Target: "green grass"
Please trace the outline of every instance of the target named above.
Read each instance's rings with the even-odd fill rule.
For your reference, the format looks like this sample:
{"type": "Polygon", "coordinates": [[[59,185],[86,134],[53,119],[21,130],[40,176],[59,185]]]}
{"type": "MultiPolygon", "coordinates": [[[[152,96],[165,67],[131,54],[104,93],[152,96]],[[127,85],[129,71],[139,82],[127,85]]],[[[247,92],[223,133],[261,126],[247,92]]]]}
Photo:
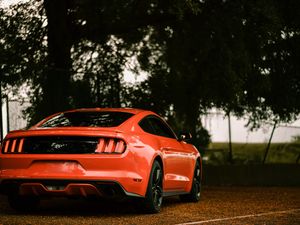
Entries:
{"type": "MultiPolygon", "coordinates": [[[[233,159],[235,164],[256,164],[262,162],[267,145],[267,143],[232,143],[232,147],[233,159]]],[[[295,163],[300,153],[300,142],[296,141],[297,142],[283,143],[275,143],[271,144],[267,158],[266,163],[295,163]]],[[[228,164],[228,159],[229,147],[228,143],[211,143],[210,147],[205,151],[204,158],[205,163],[210,164],[217,164],[215,165],[224,164],[228,164]]]]}

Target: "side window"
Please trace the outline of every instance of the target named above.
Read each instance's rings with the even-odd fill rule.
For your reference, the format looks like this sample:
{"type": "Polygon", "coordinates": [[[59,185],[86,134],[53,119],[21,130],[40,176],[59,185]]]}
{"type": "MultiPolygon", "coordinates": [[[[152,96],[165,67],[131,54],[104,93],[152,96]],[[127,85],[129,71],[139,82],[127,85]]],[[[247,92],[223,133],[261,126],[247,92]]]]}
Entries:
{"type": "Polygon", "coordinates": [[[142,119],[139,123],[139,125],[144,131],[148,133],[155,134],[155,132],[151,124],[150,123],[149,118],[146,118],[142,119]]]}
{"type": "Polygon", "coordinates": [[[166,137],[171,138],[175,138],[174,134],[172,132],[166,124],[159,119],[158,119],[154,117],[152,117],[151,119],[150,117],[150,122],[156,134],[157,135],[166,137]]]}
{"type": "Polygon", "coordinates": [[[167,125],[162,121],[160,119],[153,116],[148,116],[140,121],[139,124],[139,125],[145,132],[160,136],[177,139],[176,138],[173,133],[167,125]]]}

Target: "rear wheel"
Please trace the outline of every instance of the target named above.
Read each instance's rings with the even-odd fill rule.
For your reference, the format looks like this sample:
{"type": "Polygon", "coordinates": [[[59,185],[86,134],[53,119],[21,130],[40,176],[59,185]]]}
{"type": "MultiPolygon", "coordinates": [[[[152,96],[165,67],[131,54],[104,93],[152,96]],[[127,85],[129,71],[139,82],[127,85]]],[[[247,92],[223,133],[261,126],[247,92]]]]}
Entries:
{"type": "Polygon", "coordinates": [[[8,200],[11,207],[12,208],[17,211],[20,212],[28,212],[36,210],[40,202],[40,199],[36,196],[23,196],[16,194],[12,194],[8,196],[8,200]]]}
{"type": "Polygon", "coordinates": [[[182,201],[191,202],[197,202],[200,200],[201,192],[201,173],[200,164],[197,160],[194,172],[193,182],[191,191],[189,194],[181,195],[180,194],[180,198],[182,201]]]}
{"type": "Polygon", "coordinates": [[[163,181],[163,173],[162,168],[159,162],[158,161],[154,161],[151,171],[146,194],[145,199],[142,200],[142,208],[144,212],[149,213],[158,213],[160,210],[162,204],[163,196],[163,191],[162,187],[163,181]]]}

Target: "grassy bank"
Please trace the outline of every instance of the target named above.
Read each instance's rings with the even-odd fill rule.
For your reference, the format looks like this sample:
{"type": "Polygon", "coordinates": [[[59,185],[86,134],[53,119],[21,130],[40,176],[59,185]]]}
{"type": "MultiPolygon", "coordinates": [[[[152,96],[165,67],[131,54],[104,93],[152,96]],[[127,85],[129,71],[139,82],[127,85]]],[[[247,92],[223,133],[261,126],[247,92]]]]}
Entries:
{"type": "MultiPolygon", "coordinates": [[[[266,147],[267,147],[267,143],[232,143],[232,147],[233,159],[235,164],[257,164],[262,162],[266,147]]],[[[289,163],[287,164],[295,163],[300,153],[300,142],[292,142],[288,143],[275,143],[271,144],[266,162],[267,163],[289,163]]],[[[218,165],[227,164],[228,159],[229,147],[228,143],[212,143],[209,148],[205,151],[204,158],[204,162],[207,164],[218,165]]]]}

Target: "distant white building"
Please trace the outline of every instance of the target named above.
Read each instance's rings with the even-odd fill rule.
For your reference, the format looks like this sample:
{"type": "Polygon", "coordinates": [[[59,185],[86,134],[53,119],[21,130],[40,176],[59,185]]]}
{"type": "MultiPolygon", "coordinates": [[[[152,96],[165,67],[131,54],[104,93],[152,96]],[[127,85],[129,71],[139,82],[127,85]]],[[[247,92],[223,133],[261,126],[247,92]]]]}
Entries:
{"type": "Polygon", "coordinates": [[[6,99],[2,99],[2,124],[3,136],[5,136],[6,135],[8,131],[23,129],[27,126],[27,122],[23,117],[23,115],[22,111],[26,109],[30,104],[29,102],[25,102],[21,104],[18,100],[8,101],[7,103],[6,99]]]}
{"type": "MultiPolygon", "coordinates": [[[[246,119],[239,119],[233,116],[232,115],[230,119],[231,123],[231,136],[232,142],[251,143],[259,143],[268,142],[273,128],[272,124],[267,125],[263,125],[259,130],[251,131],[246,127],[247,121],[246,119]]],[[[217,111],[213,111],[202,118],[203,125],[209,132],[211,134],[212,142],[229,142],[229,128],[228,119],[223,112],[217,111]]],[[[300,136],[300,120],[298,120],[293,123],[289,124],[278,124],[275,130],[273,135],[272,142],[290,142],[294,136],[300,136]]]]}

